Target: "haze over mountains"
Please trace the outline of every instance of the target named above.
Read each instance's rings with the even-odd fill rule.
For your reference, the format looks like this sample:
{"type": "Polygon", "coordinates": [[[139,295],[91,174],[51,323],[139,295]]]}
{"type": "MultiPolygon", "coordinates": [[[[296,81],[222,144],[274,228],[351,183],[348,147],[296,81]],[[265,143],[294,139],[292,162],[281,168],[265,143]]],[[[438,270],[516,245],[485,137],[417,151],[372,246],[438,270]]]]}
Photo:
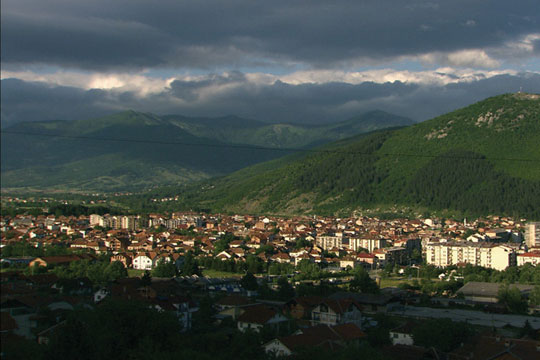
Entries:
{"type": "Polygon", "coordinates": [[[370,112],[342,122],[325,125],[313,126],[286,124],[270,124],[232,116],[217,118],[193,118],[177,115],[158,116],[151,114],[128,111],[101,118],[75,121],[52,121],[19,123],[2,131],[2,188],[29,187],[35,189],[89,190],[100,191],[121,191],[147,188],[152,186],[178,184],[229,173],[247,166],[286,155],[289,148],[307,148],[382,128],[409,125],[413,122],[409,119],[379,111],[370,112]],[[277,150],[267,150],[260,147],[281,149],[277,150]]]}

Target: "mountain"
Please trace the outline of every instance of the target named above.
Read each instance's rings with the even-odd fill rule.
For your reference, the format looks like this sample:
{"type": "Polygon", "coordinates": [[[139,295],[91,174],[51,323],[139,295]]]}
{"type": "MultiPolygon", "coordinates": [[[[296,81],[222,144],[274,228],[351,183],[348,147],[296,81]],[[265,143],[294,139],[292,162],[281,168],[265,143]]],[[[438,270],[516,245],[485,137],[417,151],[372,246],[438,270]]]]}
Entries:
{"type": "Polygon", "coordinates": [[[292,213],[338,213],[366,207],[389,207],[396,204],[418,208],[456,210],[473,214],[497,213],[540,218],[540,95],[518,93],[493,97],[467,107],[412,126],[395,130],[379,131],[330,144],[304,156],[298,154],[241,170],[228,176],[186,190],[182,195],[186,207],[208,208],[214,211],[292,213]]]}
{"type": "Polygon", "coordinates": [[[117,191],[136,190],[161,185],[186,183],[232,172],[241,168],[288,154],[287,148],[308,146],[312,143],[324,143],[344,136],[357,134],[365,128],[377,127],[376,122],[381,119],[382,126],[410,123],[410,120],[384,113],[372,117],[367,115],[360,119],[312,129],[289,124],[273,125],[236,117],[206,118],[189,118],[176,115],[162,116],[128,111],[101,118],[75,121],[52,121],[19,123],[2,131],[2,161],[1,166],[2,188],[19,188],[72,190],[117,191]],[[330,133],[329,129],[341,125],[342,129],[330,133]],[[285,150],[261,150],[261,146],[285,150]],[[259,146],[256,150],[251,145],[259,146]]]}
{"type": "Polygon", "coordinates": [[[358,134],[364,133],[378,129],[400,126],[408,126],[414,123],[411,119],[391,114],[379,110],[366,113],[342,122],[313,126],[280,123],[276,124],[270,124],[231,116],[216,118],[191,118],[175,115],[164,116],[163,118],[178,126],[193,135],[236,144],[247,144],[257,146],[284,148],[310,147],[345,138],[358,134]]]}

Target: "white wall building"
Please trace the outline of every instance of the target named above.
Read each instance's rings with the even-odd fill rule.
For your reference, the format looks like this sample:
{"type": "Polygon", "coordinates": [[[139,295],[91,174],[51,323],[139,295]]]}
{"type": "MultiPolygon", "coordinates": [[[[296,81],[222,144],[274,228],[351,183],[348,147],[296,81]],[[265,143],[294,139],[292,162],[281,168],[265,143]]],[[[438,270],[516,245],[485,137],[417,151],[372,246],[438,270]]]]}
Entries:
{"type": "Polygon", "coordinates": [[[349,241],[349,248],[354,251],[357,251],[362,248],[367,249],[370,254],[374,250],[383,248],[386,244],[386,240],[382,239],[357,238],[350,238],[349,241]]]}
{"type": "Polygon", "coordinates": [[[540,247],[540,222],[531,222],[526,224],[525,229],[525,242],[526,244],[529,248],[534,247],[540,247]]]}
{"type": "Polygon", "coordinates": [[[465,263],[499,270],[503,270],[510,266],[516,265],[516,255],[514,247],[502,244],[463,242],[449,242],[445,243],[427,243],[425,255],[427,263],[434,266],[443,267],[465,263]]]}

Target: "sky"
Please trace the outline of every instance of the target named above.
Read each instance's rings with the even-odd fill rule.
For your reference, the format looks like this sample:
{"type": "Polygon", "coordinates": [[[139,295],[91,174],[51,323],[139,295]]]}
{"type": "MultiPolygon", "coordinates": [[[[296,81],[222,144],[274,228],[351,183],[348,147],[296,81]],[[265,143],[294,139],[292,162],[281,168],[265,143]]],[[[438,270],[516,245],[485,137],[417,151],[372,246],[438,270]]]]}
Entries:
{"type": "Polygon", "coordinates": [[[129,109],[158,114],[181,114],[189,116],[213,116],[234,115],[271,122],[319,123],[340,121],[365,112],[378,109],[423,121],[494,95],[519,91],[540,93],[540,2],[536,0],[369,0],[339,1],[167,0],[154,1],[142,0],[1,0],[1,120],[4,127],[21,121],[86,119],[129,109]]]}

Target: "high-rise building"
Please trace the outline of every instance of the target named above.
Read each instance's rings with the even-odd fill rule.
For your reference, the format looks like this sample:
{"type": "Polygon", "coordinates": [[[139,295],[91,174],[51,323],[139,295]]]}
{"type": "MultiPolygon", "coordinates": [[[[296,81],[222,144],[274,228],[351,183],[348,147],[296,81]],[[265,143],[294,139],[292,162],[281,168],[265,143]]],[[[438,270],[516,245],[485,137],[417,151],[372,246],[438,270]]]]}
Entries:
{"type": "Polygon", "coordinates": [[[529,248],[534,247],[540,247],[540,222],[530,222],[525,225],[525,242],[526,244],[529,248]]]}

